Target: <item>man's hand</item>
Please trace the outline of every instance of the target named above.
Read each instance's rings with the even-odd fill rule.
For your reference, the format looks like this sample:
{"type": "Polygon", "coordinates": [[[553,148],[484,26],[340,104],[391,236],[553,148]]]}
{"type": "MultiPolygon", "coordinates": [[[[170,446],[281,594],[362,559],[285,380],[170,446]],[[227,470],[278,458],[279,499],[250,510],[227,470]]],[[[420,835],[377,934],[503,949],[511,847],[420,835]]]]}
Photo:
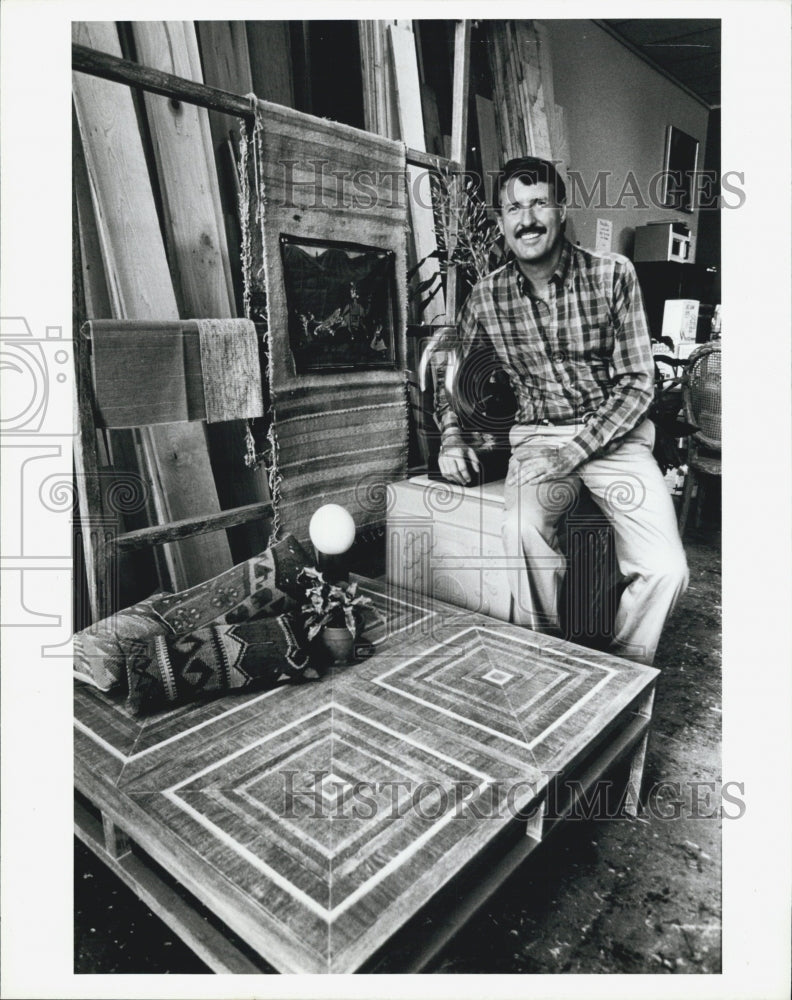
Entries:
{"type": "Polygon", "coordinates": [[[512,458],[507,476],[507,484],[517,486],[529,484],[536,485],[563,478],[571,473],[579,465],[579,460],[561,447],[556,451],[521,460],[512,458]]]}
{"type": "Polygon", "coordinates": [[[461,485],[468,485],[471,481],[471,467],[480,475],[480,465],[479,460],[474,449],[465,445],[454,445],[441,448],[439,455],[439,469],[444,478],[461,485]]]}

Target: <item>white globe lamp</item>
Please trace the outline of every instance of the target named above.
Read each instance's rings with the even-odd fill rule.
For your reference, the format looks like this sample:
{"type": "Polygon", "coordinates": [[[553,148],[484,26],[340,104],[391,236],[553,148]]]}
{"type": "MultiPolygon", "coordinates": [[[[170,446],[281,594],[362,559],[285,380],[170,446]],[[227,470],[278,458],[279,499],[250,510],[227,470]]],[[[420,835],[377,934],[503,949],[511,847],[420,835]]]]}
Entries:
{"type": "Polygon", "coordinates": [[[309,525],[309,534],[317,555],[317,563],[320,569],[336,578],[345,578],[348,574],[337,558],[348,551],[354,542],[356,529],[352,516],[345,508],[337,504],[329,503],[318,508],[311,518],[309,525]]]}

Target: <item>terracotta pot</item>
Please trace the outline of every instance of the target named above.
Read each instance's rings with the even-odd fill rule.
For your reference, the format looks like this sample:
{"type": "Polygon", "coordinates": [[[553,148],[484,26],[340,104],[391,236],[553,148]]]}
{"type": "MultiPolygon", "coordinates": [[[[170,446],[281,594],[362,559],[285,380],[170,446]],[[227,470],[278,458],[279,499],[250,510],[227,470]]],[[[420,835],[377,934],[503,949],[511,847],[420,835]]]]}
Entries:
{"type": "Polygon", "coordinates": [[[354,645],[354,639],[347,627],[333,627],[325,626],[321,633],[323,643],[333,663],[338,665],[347,664],[351,661],[354,645]]]}

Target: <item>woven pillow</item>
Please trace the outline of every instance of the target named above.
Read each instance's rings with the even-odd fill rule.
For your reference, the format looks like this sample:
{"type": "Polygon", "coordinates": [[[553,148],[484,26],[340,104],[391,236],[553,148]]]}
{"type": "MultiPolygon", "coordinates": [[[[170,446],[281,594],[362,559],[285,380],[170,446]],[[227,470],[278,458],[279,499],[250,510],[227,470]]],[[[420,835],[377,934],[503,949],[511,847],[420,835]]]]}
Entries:
{"type": "Polygon", "coordinates": [[[164,597],[164,593],[159,593],[92,625],[74,636],[74,653],[73,670],[75,678],[106,692],[126,677],[126,657],[131,643],[170,633],[173,631],[153,606],[164,597]]]}
{"type": "Polygon", "coordinates": [[[153,606],[174,633],[181,636],[209,624],[237,624],[259,614],[275,615],[290,610],[301,596],[295,580],[299,571],[313,562],[293,536],[289,535],[261,553],[213,578],[188,590],[172,595],[163,596],[153,606]]]}
{"type": "Polygon", "coordinates": [[[297,622],[291,615],[282,615],[236,625],[211,625],[181,636],[158,636],[148,642],[137,642],[130,650],[127,658],[128,706],[134,714],[143,714],[232,690],[251,690],[269,688],[286,683],[299,683],[320,677],[310,663],[306,647],[296,635],[297,622]]]}

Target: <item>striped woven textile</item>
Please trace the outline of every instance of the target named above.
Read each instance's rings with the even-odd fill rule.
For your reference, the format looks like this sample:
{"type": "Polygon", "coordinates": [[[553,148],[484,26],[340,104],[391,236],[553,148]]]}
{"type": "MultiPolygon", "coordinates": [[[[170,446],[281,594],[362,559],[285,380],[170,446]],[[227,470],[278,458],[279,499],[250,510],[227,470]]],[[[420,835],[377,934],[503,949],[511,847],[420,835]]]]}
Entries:
{"type": "Polygon", "coordinates": [[[273,407],[274,429],[277,436],[280,510],[291,531],[298,535],[318,506],[330,502],[341,504],[352,513],[359,528],[380,523],[385,513],[385,484],[405,478],[406,444],[404,392],[394,393],[391,387],[351,385],[312,391],[303,397],[275,403],[273,407]]]}
{"type": "Polygon", "coordinates": [[[271,452],[270,484],[275,514],[275,535],[287,531],[305,540],[311,514],[325,502],[338,503],[348,508],[359,528],[384,522],[387,484],[406,477],[408,443],[406,377],[406,248],[405,145],[344,125],[260,101],[255,129],[245,139],[243,166],[246,182],[240,187],[249,200],[243,246],[247,305],[250,318],[267,325],[271,452]],[[298,373],[289,345],[287,304],[279,239],[283,235],[366,245],[393,252],[395,260],[394,319],[396,369],[298,373]]]}

